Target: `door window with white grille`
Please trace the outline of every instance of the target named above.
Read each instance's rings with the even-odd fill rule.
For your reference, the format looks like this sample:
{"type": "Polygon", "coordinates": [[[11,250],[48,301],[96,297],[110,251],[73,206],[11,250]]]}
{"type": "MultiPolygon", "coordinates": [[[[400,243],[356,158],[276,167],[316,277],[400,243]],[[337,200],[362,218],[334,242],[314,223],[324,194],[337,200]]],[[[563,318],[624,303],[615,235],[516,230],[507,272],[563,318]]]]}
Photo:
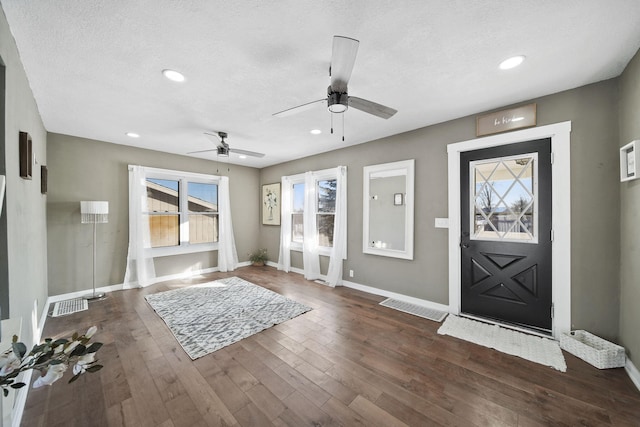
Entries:
{"type": "Polygon", "coordinates": [[[532,243],[538,243],[537,222],[538,218],[537,187],[537,153],[509,157],[497,158],[470,162],[470,196],[471,228],[471,240],[479,240],[510,241],[532,243]]]}

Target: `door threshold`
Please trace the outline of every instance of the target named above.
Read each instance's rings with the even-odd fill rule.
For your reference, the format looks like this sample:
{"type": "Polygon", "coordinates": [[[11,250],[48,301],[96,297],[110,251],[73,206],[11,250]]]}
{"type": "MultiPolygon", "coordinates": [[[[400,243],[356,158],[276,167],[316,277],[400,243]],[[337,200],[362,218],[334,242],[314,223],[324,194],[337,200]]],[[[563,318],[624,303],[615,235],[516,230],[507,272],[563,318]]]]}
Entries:
{"type": "Polygon", "coordinates": [[[466,313],[460,313],[459,316],[467,318],[481,322],[493,324],[498,326],[528,334],[537,336],[545,338],[555,339],[553,336],[551,331],[518,325],[505,322],[494,319],[488,318],[466,313]]]}

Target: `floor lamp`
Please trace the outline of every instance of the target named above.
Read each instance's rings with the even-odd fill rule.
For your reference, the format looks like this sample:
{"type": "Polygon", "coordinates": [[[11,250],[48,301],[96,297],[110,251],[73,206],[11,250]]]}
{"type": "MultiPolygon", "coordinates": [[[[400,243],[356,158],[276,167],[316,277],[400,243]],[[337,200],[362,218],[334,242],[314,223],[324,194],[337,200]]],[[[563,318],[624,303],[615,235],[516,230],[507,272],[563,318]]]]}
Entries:
{"type": "Polygon", "coordinates": [[[97,300],[105,297],[105,293],[96,293],[96,231],[96,227],[98,223],[108,223],[108,201],[81,201],[81,223],[85,224],[88,223],[93,224],[93,293],[85,297],[88,301],[97,300]]]}

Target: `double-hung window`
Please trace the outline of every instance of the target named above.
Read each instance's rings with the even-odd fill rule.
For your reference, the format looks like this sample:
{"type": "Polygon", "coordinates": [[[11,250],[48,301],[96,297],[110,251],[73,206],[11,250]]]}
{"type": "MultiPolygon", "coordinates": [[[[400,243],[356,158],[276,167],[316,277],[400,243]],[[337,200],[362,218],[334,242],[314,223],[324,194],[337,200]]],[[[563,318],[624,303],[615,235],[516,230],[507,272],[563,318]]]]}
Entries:
{"type": "Polygon", "coordinates": [[[305,212],[305,181],[303,175],[292,176],[290,190],[292,195],[291,200],[292,204],[291,215],[291,249],[296,250],[302,250],[303,243],[305,238],[311,238],[316,239],[319,248],[322,253],[327,252],[333,245],[333,238],[335,218],[337,180],[334,173],[324,174],[319,175],[314,181],[315,190],[314,195],[313,212],[305,212]],[[304,226],[305,218],[310,215],[315,215],[316,219],[316,235],[308,237],[304,235],[304,226]]]}
{"type": "Polygon", "coordinates": [[[219,236],[218,183],[217,177],[209,175],[163,170],[148,170],[146,176],[147,212],[149,223],[151,246],[155,256],[159,256],[212,250],[217,249],[217,245],[219,236]]]}
{"type": "Polygon", "coordinates": [[[335,179],[316,180],[316,192],[317,198],[316,203],[316,216],[317,214],[316,222],[318,237],[318,247],[333,247],[333,238],[335,218],[336,196],[336,192],[337,180],[335,179]]]}

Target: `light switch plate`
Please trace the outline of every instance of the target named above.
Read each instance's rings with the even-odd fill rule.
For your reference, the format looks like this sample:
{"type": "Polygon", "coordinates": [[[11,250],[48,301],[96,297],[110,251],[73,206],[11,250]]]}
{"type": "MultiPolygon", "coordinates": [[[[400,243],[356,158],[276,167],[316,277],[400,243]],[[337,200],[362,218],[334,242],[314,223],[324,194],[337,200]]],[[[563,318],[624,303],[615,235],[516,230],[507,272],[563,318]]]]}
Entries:
{"type": "Polygon", "coordinates": [[[449,218],[435,218],[435,227],[438,228],[449,228],[449,218]]]}

